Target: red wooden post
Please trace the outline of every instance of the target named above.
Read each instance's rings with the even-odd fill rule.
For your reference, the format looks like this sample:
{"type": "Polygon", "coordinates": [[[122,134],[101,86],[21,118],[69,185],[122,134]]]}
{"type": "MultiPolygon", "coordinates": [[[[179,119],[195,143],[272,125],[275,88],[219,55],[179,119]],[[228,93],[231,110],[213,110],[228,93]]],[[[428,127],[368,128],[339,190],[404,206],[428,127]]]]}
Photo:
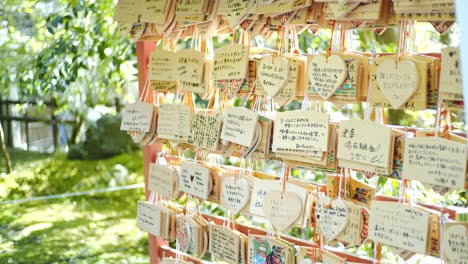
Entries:
{"type": "MultiPolygon", "coordinates": [[[[144,88],[147,79],[148,71],[148,61],[150,53],[155,50],[155,42],[151,41],[139,41],[136,43],[137,63],[138,70],[139,90],[140,95],[144,88]]],[[[149,146],[145,146],[142,148],[143,154],[144,169],[145,183],[145,191],[147,200],[150,194],[148,188],[149,168],[149,164],[152,160],[154,153],[161,151],[161,144],[154,144],[149,146]]],[[[150,263],[155,264],[159,263],[160,261],[159,255],[160,247],[167,244],[163,239],[150,235],[148,236],[149,243],[149,247],[150,263]]]]}

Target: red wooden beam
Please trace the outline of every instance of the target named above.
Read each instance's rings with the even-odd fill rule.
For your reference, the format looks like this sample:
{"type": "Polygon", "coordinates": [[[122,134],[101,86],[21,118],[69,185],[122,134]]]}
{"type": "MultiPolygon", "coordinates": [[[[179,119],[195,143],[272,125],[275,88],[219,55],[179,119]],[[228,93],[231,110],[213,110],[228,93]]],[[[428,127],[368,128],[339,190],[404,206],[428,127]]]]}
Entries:
{"type": "MultiPolygon", "coordinates": [[[[155,50],[155,42],[151,41],[139,41],[136,43],[137,63],[138,70],[139,92],[140,96],[145,87],[144,87],[148,78],[148,68],[149,56],[151,52],[155,50]]],[[[146,146],[142,147],[144,168],[145,184],[145,191],[146,199],[149,199],[150,192],[148,188],[149,170],[149,163],[152,161],[154,153],[161,152],[161,144],[153,144],[155,145],[146,146]]],[[[155,264],[159,263],[160,259],[158,253],[158,248],[168,243],[163,240],[152,235],[149,235],[149,245],[150,263],[155,264]]]]}

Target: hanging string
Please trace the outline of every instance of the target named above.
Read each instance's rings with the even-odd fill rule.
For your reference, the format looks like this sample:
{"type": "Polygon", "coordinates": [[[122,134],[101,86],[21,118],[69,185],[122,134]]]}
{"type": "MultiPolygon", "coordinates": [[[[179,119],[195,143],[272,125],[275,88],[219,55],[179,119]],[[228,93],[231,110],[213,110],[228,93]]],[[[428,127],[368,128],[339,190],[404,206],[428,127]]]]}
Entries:
{"type": "Polygon", "coordinates": [[[399,62],[402,56],[403,50],[404,50],[405,38],[406,32],[405,34],[406,26],[407,21],[400,21],[399,30],[398,42],[397,53],[397,59],[396,57],[397,62],[399,62]]]}
{"type": "Polygon", "coordinates": [[[289,44],[289,38],[285,36],[289,36],[289,27],[287,26],[283,26],[281,29],[281,44],[280,55],[284,54],[288,52],[289,44]]]}
{"type": "Polygon", "coordinates": [[[280,175],[281,193],[282,199],[286,189],[286,185],[287,179],[289,175],[289,166],[284,162],[283,161],[283,166],[281,175],[280,175]]]}
{"type": "Polygon", "coordinates": [[[335,30],[336,21],[334,20],[331,21],[332,29],[332,30],[329,42],[328,47],[326,50],[325,55],[327,58],[330,56],[332,49],[334,36],[335,30]]]}
{"type": "Polygon", "coordinates": [[[213,40],[212,38],[208,38],[206,39],[205,52],[208,58],[212,58],[214,55],[214,47],[213,40]]]}
{"type": "Polygon", "coordinates": [[[304,95],[304,98],[301,105],[301,110],[307,110],[309,109],[310,111],[310,101],[308,96],[306,92],[304,95]]]}
{"type": "Polygon", "coordinates": [[[144,86],[141,94],[139,99],[141,102],[145,102],[146,97],[147,98],[149,79],[149,74],[147,74],[144,86]]]}
{"type": "Polygon", "coordinates": [[[199,35],[199,30],[197,26],[195,24],[194,26],[194,31],[193,42],[195,43],[194,48],[197,51],[201,52],[201,37],[199,35]]]}
{"type": "Polygon", "coordinates": [[[408,181],[407,194],[408,198],[408,202],[410,206],[414,204],[414,182],[410,180],[408,181]]]}
{"type": "MultiPolygon", "coordinates": [[[[370,82],[368,82],[367,90],[366,103],[366,108],[364,114],[364,120],[371,120],[371,115],[374,108],[372,107],[370,102],[371,92],[370,82]]],[[[375,41],[372,41],[370,45],[370,49],[369,66],[376,62],[375,61],[377,55],[375,45],[375,41]]]]}
{"type": "MultiPolygon", "coordinates": [[[[436,116],[434,128],[434,135],[435,137],[439,137],[440,125],[441,121],[442,107],[443,101],[441,95],[440,89],[438,89],[437,97],[438,97],[437,103],[436,116]]],[[[440,78],[441,80],[440,71],[440,66],[435,69],[439,72],[438,85],[439,88],[440,86],[440,78]]]]}
{"type": "Polygon", "coordinates": [[[182,258],[181,250],[180,248],[180,244],[177,240],[176,243],[176,262],[179,263],[181,262],[182,258]]]}
{"type": "Polygon", "coordinates": [[[232,36],[231,44],[235,44],[236,43],[235,40],[237,32],[237,27],[233,29],[232,36]]]}
{"type": "MultiPolygon", "coordinates": [[[[280,26],[278,26],[277,29],[277,37],[275,42],[274,49],[281,55],[283,53],[281,49],[283,37],[282,34],[284,33],[284,29],[280,26]]],[[[272,56],[273,56],[273,59],[275,59],[277,55],[276,56],[276,52],[274,52],[272,56]]]]}
{"type": "Polygon", "coordinates": [[[441,207],[440,210],[439,227],[440,225],[439,243],[439,252],[441,263],[444,263],[444,242],[445,230],[444,207],[441,207]]]}
{"type": "Polygon", "coordinates": [[[293,40],[291,47],[290,53],[295,54],[300,54],[300,50],[298,36],[297,30],[295,26],[291,26],[292,32],[292,42],[293,40]]]}
{"type": "Polygon", "coordinates": [[[243,104],[243,107],[246,108],[248,103],[249,99],[251,96],[256,87],[256,86],[258,79],[256,79],[254,83],[253,83],[248,95],[247,96],[243,104]]]}
{"type": "Polygon", "coordinates": [[[406,42],[406,52],[409,53],[415,53],[417,50],[416,41],[416,37],[415,22],[411,20],[412,21],[408,21],[408,30],[406,42]]]}
{"type": "Polygon", "coordinates": [[[154,192],[151,192],[149,196],[148,201],[151,203],[153,203],[155,194],[154,192]]]}
{"type": "Polygon", "coordinates": [[[450,109],[448,109],[445,111],[446,121],[446,133],[449,138],[450,136],[450,135],[452,131],[453,125],[452,121],[452,117],[450,109]]]}
{"type": "Polygon", "coordinates": [[[381,244],[377,242],[373,242],[374,249],[373,264],[379,264],[381,263],[382,249],[381,244]]]}
{"type": "Polygon", "coordinates": [[[345,31],[343,26],[340,23],[339,27],[340,31],[340,42],[339,51],[340,53],[344,53],[345,49],[346,41],[346,31],[345,31]]]}
{"type": "Polygon", "coordinates": [[[344,46],[344,52],[348,51],[346,50],[355,51],[356,49],[356,41],[353,41],[353,30],[346,30],[345,38],[345,42],[343,46],[344,46]]]}
{"type": "Polygon", "coordinates": [[[340,199],[341,199],[342,185],[342,183],[343,177],[342,177],[345,170],[344,168],[341,168],[341,173],[338,175],[339,185],[338,193],[337,198],[340,199]]]}
{"type": "MultiPolygon", "coordinates": [[[[398,203],[402,203],[403,202],[405,198],[406,186],[406,181],[402,172],[400,175],[399,198],[398,201],[398,203]]],[[[405,125],[404,132],[404,142],[406,142],[408,134],[407,128],[405,125]]]]}

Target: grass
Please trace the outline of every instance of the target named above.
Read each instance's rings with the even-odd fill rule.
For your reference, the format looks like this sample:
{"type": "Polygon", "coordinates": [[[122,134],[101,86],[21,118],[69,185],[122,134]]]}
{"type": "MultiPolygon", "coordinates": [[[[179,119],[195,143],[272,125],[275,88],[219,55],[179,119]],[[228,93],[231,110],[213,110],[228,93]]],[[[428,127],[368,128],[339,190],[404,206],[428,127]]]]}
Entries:
{"type": "MultiPolygon", "coordinates": [[[[16,204],[0,205],[0,263],[148,263],[147,235],[135,227],[136,203],[139,199],[144,199],[143,188],[92,195],[57,199],[16,204]]],[[[143,182],[141,153],[125,154],[106,160],[92,161],[68,161],[61,155],[28,155],[18,152],[14,173],[0,177],[0,201],[87,190],[143,182]]]]}
{"type": "MultiPolygon", "coordinates": [[[[7,150],[11,159],[13,168],[17,168],[19,167],[26,166],[30,163],[36,161],[40,161],[48,158],[52,156],[51,154],[35,152],[30,152],[22,150],[8,148],[7,150]]],[[[6,172],[6,163],[3,155],[1,153],[0,156],[0,173],[5,172],[6,172]]]]}

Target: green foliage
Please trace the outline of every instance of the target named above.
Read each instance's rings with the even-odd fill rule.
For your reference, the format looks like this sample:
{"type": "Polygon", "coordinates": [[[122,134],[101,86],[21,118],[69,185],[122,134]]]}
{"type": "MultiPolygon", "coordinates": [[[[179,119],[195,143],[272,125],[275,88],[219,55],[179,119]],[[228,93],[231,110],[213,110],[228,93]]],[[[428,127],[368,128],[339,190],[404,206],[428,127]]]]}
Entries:
{"type": "Polygon", "coordinates": [[[86,134],[86,140],[83,142],[72,146],[67,156],[70,160],[79,159],[89,159],[93,160],[111,157],[121,153],[130,152],[134,150],[138,147],[125,132],[120,130],[121,116],[117,115],[106,114],[94,123],[88,124],[86,134]]]}
{"type": "Polygon", "coordinates": [[[14,172],[6,177],[0,178],[0,200],[20,199],[23,198],[87,190],[111,186],[143,182],[143,169],[141,152],[137,152],[132,154],[123,154],[107,160],[87,161],[69,161],[62,155],[58,155],[54,157],[30,163],[26,166],[17,168],[14,172]]]}
{"type": "Polygon", "coordinates": [[[18,90],[20,97],[35,98],[42,100],[51,100],[57,104],[57,113],[66,112],[76,121],[71,141],[74,141],[89,109],[97,105],[113,105],[116,98],[123,98],[127,91],[127,83],[134,80],[135,45],[131,43],[129,39],[120,37],[116,25],[112,20],[114,0],[89,1],[83,0],[67,1],[63,0],[37,1],[28,0],[24,1],[7,0],[0,8],[0,23],[3,24],[0,34],[9,37],[0,37],[0,71],[8,73],[0,75],[0,93],[6,94],[15,86],[18,90]]]}
{"type": "MultiPolygon", "coordinates": [[[[142,188],[88,196],[83,196],[2,206],[0,217],[0,263],[148,263],[147,235],[136,228],[135,223],[136,201],[144,199],[144,190],[142,188]]],[[[95,161],[67,161],[63,155],[50,158],[38,157],[37,161],[32,161],[33,153],[29,157],[23,156],[28,161],[25,163],[18,161],[16,169],[12,174],[0,179],[0,201],[8,200],[108,187],[118,185],[138,183],[143,181],[143,168],[141,152],[132,155],[124,154],[107,160],[95,161]]]]}
{"type": "Polygon", "coordinates": [[[87,150],[86,152],[84,143],[77,143],[79,144],[75,144],[70,147],[67,154],[67,159],[72,160],[84,160],[87,156],[87,150]]]}
{"type": "Polygon", "coordinates": [[[321,29],[314,34],[309,30],[306,31],[298,35],[298,39],[299,43],[298,43],[300,51],[304,53],[312,54],[316,52],[324,52],[329,46],[329,42],[331,35],[331,30],[321,29]]]}
{"type": "Polygon", "coordinates": [[[354,35],[358,38],[358,45],[357,50],[362,51],[369,52],[373,51],[378,53],[397,52],[398,34],[398,30],[394,28],[389,28],[380,35],[376,34],[373,30],[357,30],[353,31],[354,35]]]}
{"type": "MultiPolygon", "coordinates": [[[[70,2],[56,0],[41,4],[31,1],[8,1],[5,7],[3,19],[9,24],[8,30],[9,36],[18,35],[20,39],[8,38],[7,45],[3,47],[16,52],[17,56],[22,56],[23,60],[17,62],[18,70],[16,75],[21,91],[44,98],[55,97],[61,106],[65,106],[69,103],[68,107],[77,109],[82,105],[94,105],[100,103],[106,103],[109,99],[121,94],[123,90],[123,83],[128,76],[125,70],[126,63],[134,58],[134,45],[130,44],[128,40],[120,37],[111,18],[113,10],[113,1],[109,0],[91,2],[82,0],[70,2]],[[10,21],[27,14],[30,21],[26,26],[10,21]],[[42,7],[45,12],[31,12],[27,7],[42,7]],[[25,31],[32,32],[26,36],[25,31]]],[[[10,63],[15,61],[6,61],[10,63]]]]}
{"type": "Polygon", "coordinates": [[[52,201],[34,202],[25,204],[2,206],[2,213],[0,217],[0,263],[139,263],[148,263],[149,259],[147,243],[147,234],[136,228],[135,224],[136,200],[144,198],[143,189],[138,189],[98,195],[87,197],[59,199],[52,201]]]}
{"type": "MultiPolygon", "coordinates": [[[[26,164],[34,164],[35,162],[49,158],[51,155],[46,153],[32,152],[16,149],[11,149],[7,148],[7,150],[11,158],[13,168],[24,166],[26,164]]],[[[4,159],[0,159],[0,175],[6,169],[5,161],[4,159]]]]}

